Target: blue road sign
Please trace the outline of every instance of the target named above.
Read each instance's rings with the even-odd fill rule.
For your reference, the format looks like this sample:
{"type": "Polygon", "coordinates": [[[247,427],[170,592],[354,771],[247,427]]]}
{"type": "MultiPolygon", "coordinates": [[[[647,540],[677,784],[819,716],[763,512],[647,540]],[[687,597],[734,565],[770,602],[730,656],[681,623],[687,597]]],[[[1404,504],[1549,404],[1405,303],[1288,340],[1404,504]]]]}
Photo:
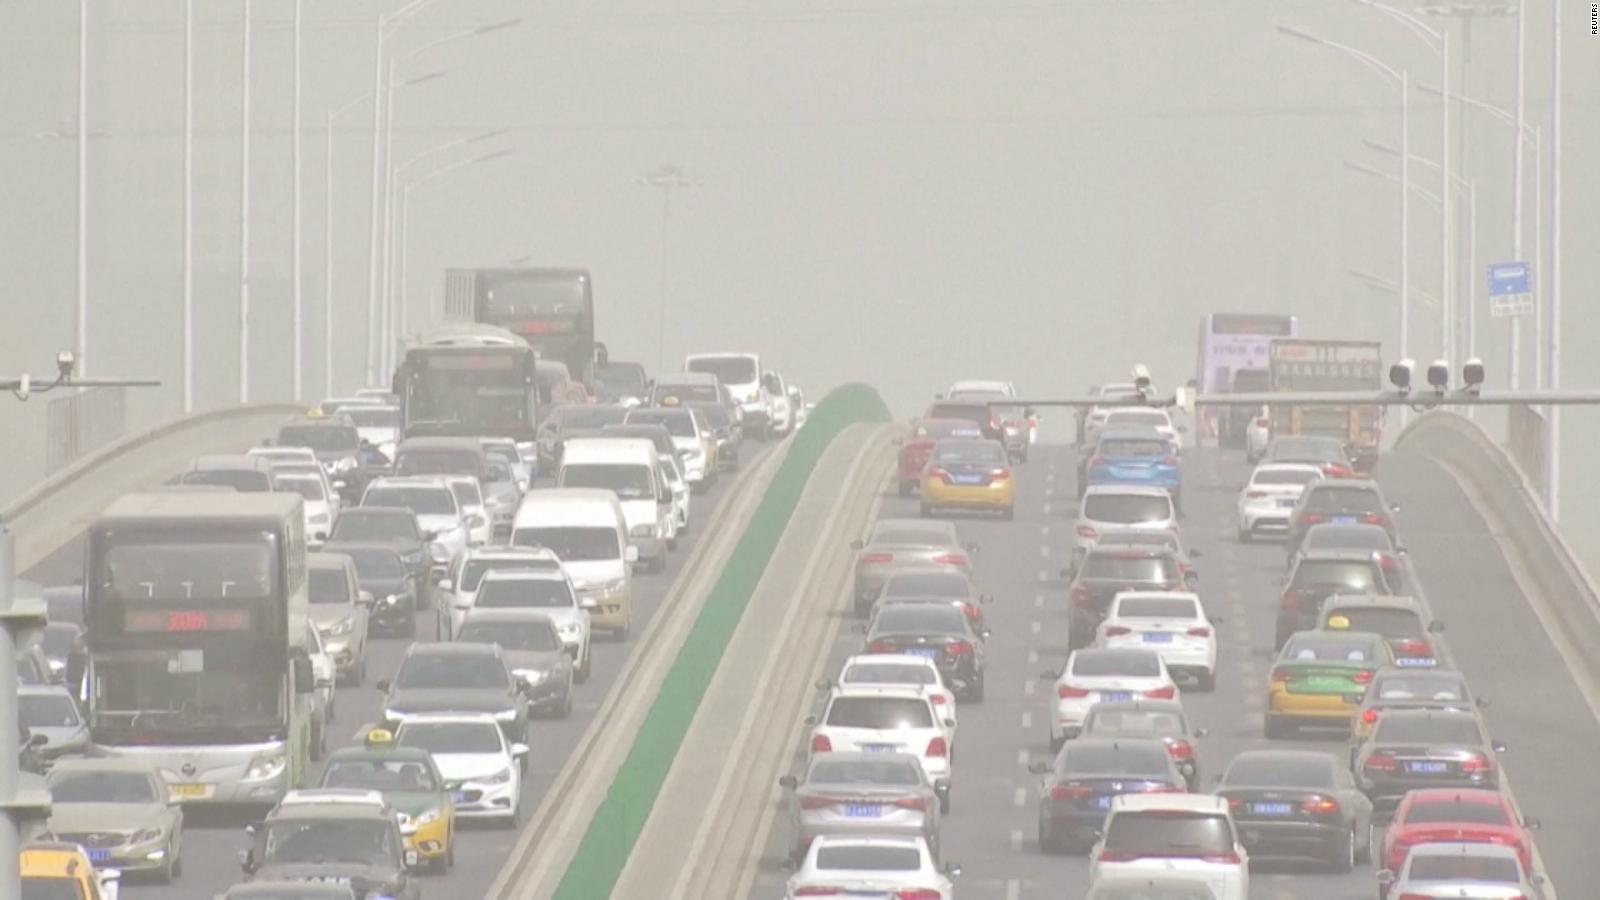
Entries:
{"type": "Polygon", "coordinates": [[[1508,262],[1490,263],[1487,267],[1489,296],[1498,296],[1527,294],[1531,293],[1532,270],[1528,262],[1508,262]]]}

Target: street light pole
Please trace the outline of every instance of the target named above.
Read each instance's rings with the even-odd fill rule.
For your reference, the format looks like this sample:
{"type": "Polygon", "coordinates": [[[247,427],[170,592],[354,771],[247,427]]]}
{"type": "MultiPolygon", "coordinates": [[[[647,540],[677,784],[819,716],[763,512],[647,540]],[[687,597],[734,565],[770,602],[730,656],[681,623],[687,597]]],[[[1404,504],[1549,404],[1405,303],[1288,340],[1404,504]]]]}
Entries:
{"type": "Polygon", "coordinates": [[[185,0],[184,21],[183,103],[184,111],[182,166],[183,170],[182,203],[182,369],[182,407],[185,414],[192,413],[194,406],[193,383],[194,346],[193,323],[193,62],[194,51],[193,30],[194,19],[193,0],[185,0]]]}
{"type": "Polygon", "coordinates": [[[405,183],[401,189],[396,256],[398,269],[395,281],[397,285],[399,330],[402,338],[406,335],[408,318],[408,295],[407,282],[409,202],[412,190],[430,181],[466,166],[484,163],[511,155],[516,148],[507,148],[472,158],[451,163],[405,183]]]}
{"type": "Polygon", "coordinates": [[[662,226],[660,244],[660,256],[658,326],[658,350],[657,373],[665,370],[665,342],[668,302],[671,206],[671,197],[673,189],[691,187],[695,183],[689,176],[675,165],[669,163],[662,165],[638,178],[635,182],[642,186],[657,188],[662,191],[662,226]]]}
{"type": "Polygon", "coordinates": [[[253,0],[243,0],[242,28],[241,145],[240,179],[241,185],[240,223],[239,364],[239,401],[241,405],[249,403],[249,358],[250,252],[249,241],[250,197],[251,55],[252,44],[251,29],[253,0]]]}
{"type": "MultiPolygon", "coordinates": [[[[1562,4],[1558,1],[1553,3],[1551,85],[1551,233],[1549,347],[1547,364],[1549,368],[1547,382],[1551,390],[1560,390],[1560,349],[1562,304],[1561,287],[1562,117],[1562,4]]],[[[1546,507],[1553,521],[1559,521],[1560,441],[1560,407],[1547,407],[1548,432],[1546,454],[1546,507]]]]}
{"type": "MultiPolygon", "coordinates": [[[[1526,29],[1524,0],[1517,0],[1517,29],[1514,120],[1513,185],[1513,209],[1512,224],[1513,258],[1518,261],[1522,260],[1524,152],[1523,141],[1525,110],[1526,29]]],[[[1510,389],[1517,390],[1520,383],[1520,351],[1521,339],[1520,316],[1512,316],[1510,324],[1510,389]]],[[[1540,278],[1541,259],[1534,267],[1535,279],[1540,278]]],[[[1555,15],[1558,20],[1561,0],[1554,0],[1555,15]]],[[[1560,34],[1557,30],[1555,53],[1558,60],[1560,34]]],[[[1536,376],[1536,384],[1543,377],[1536,376]]],[[[1535,304],[1537,310],[1538,302],[1536,297],[1535,304]]]]}
{"type": "Polygon", "coordinates": [[[302,0],[294,0],[293,7],[292,148],[292,241],[291,252],[293,359],[292,395],[295,401],[301,401],[303,393],[303,354],[302,237],[302,208],[301,185],[302,175],[301,102],[302,0]]]}
{"type": "Polygon", "coordinates": [[[76,224],[76,275],[77,303],[75,329],[75,350],[80,371],[83,375],[89,372],[87,346],[88,322],[87,224],[87,202],[88,198],[87,169],[88,116],[87,107],[88,47],[88,0],[79,0],[78,37],[77,121],[76,224]]]}

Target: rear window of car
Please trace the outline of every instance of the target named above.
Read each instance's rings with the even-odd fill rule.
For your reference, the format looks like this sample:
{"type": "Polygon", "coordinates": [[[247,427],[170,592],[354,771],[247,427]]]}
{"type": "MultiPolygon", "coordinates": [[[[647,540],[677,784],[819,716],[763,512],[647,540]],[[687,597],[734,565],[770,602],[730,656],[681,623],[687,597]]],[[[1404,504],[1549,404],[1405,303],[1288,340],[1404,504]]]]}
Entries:
{"type": "Polygon", "coordinates": [[[377,485],[366,491],[362,498],[362,505],[408,508],[418,515],[456,515],[459,511],[454,495],[447,487],[406,487],[377,485]]]}
{"type": "Polygon", "coordinates": [[[913,633],[960,634],[964,631],[965,618],[961,610],[954,606],[941,603],[923,604],[918,603],[887,606],[880,611],[873,623],[872,631],[876,634],[913,633]]]}
{"type": "Polygon", "coordinates": [[[861,663],[850,666],[844,673],[842,682],[846,684],[906,684],[933,685],[938,683],[937,675],[931,667],[905,664],[861,663]]]}
{"type": "Polygon", "coordinates": [[[822,870],[876,871],[918,871],[921,867],[921,853],[916,847],[862,846],[820,847],[815,855],[815,869],[822,870]]]}
{"type": "Polygon", "coordinates": [[[1155,677],[1160,674],[1159,660],[1153,652],[1078,652],[1072,657],[1071,674],[1079,676],[1093,677],[1100,676],[1155,677]]]}
{"type": "Polygon", "coordinates": [[[1354,662],[1372,662],[1375,658],[1373,641],[1363,638],[1343,638],[1335,634],[1323,632],[1314,634],[1303,634],[1292,637],[1285,646],[1282,658],[1287,661],[1354,662]]]}
{"type": "Polygon", "coordinates": [[[1177,579],[1176,562],[1164,556],[1126,556],[1091,553],[1085,561],[1083,571],[1084,577],[1094,579],[1114,579],[1138,582],[1167,582],[1177,579]]]}
{"type": "Polygon", "coordinates": [[[1298,587],[1317,585],[1335,585],[1366,593],[1372,592],[1377,582],[1376,563],[1364,560],[1306,560],[1296,567],[1291,586],[1298,587]]]}
{"type": "Polygon", "coordinates": [[[1348,624],[1343,627],[1349,630],[1376,633],[1390,639],[1416,638],[1422,636],[1425,630],[1415,611],[1393,608],[1358,608],[1338,608],[1328,611],[1324,622],[1332,622],[1335,617],[1343,618],[1348,624]]]}
{"type": "Polygon", "coordinates": [[[885,596],[935,596],[961,598],[969,596],[971,592],[970,582],[964,575],[955,572],[945,573],[938,572],[920,573],[906,573],[893,574],[886,583],[883,592],[885,596]]]}
{"type": "Polygon", "coordinates": [[[520,570],[553,571],[560,568],[559,563],[548,559],[516,558],[475,558],[467,561],[462,569],[457,589],[463,591],[475,591],[483,577],[488,571],[516,571],[520,570]]]}
{"type": "Polygon", "coordinates": [[[1305,485],[1321,477],[1319,472],[1312,470],[1279,470],[1257,471],[1252,479],[1252,484],[1265,485],[1305,485]]]}
{"type": "Polygon", "coordinates": [[[945,546],[950,543],[949,535],[941,531],[908,529],[888,529],[874,532],[868,543],[873,544],[908,546],[930,546],[934,547],[945,546]]]}
{"type": "Polygon", "coordinates": [[[348,577],[344,569],[315,567],[309,569],[309,599],[312,604],[341,604],[350,602],[348,577]]]}
{"type": "Polygon", "coordinates": [[[1167,416],[1160,412],[1147,410],[1113,410],[1107,417],[1107,426],[1140,425],[1156,427],[1168,427],[1171,423],[1167,416]]]}
{"type": "Polygon", "coordinates": [[[1224,815],[1161,810],[1117,813],[1111,817],[1104,841],[1104,848],[1112,851],[1136,853],[1145,857],[1220,855],[1232,853],[1234,849],[1234,835],[1228,819],[1224,815]]]}
{"type": "Polygon", "coordinates": [[[186,472],[181,476],[180,483],[186,485],[207,485],[223,487],[230,487],[239,492],[263,492],[271,490],[271,479],[265,471],[244,469],[213,469],[186,472]]]}
{"type": "Polygon", "coordinates": [[[1107,438],[1099,443],[1098,451],[1101,456],[1110,457],[1164,457],[1171,454],[1171,446],[1167,442],[1152,438],[1107,438]]]}
{"type": "Polygon", "coordinates": [[[1310,439],[1279,439],[1270,446],[1267,455],[1267,459],[1296,460],[1311,460],[1331,462],[1345,462],[1345,453],[1339,442],[1310,439]]]}
{"type": "Polygon", "coordinates": [[[575,604],[566,580],[550,578],[490,579],[481,583],[473,602],[475,608],[494,609],[517,608],[570,608],[575,604]]]}
{"type": "Polygon", "coordinates": [[[956,419],[962,419],[986,425],[991,421],[990,409],[985,405],[958,403],[943,403],[933,405],[928,412],[927,418],[956,419]]]}
{"type": "Polygon", "coordinates": [[[1305,502],[1305,508],[1314,511],[1380,512],[1383,508],[1381,499],[1377,492],[1370,488],[1336,487],[1315,487],[1310,490],[1310,495],[1305,502]]]}
{"type": "Polygon", "coordinates": [[[1303,549],[1350,549],[1384,551],[1391,551],[1393,546],[1386,531],[1379,526],[1316,525],[1308,530],[1302,545],[1303,549]]]}
{"type": "Polygon", "coordinates": [[[657,424],[665,427],[673,437],[694,437],[696,433],[692,414],[686,409],[678,409],[648,409],[631,411],[624,420],[628,424],[657,424]]]}
{"type": "Polygon", "coordinates": [[[1425,824],[1459,822],[1502,825],[1509,823],[1505,810],[1498,804],[1469,801],[1465,802],[1448,801],[1413,803],[1405,816],[1405,824],[1425,824]]]}
{"type": "Polygon", "coordinates": [[[1457,716],[1396,716],[1391,714],[1380,718],[1378,728],[1374,738],[1378,743],[1394,744],[1415,743],[1437,743],[1477,745],[1481,739],[1476,723],[1469,717],[1457,716]]]}
{"type": "Polygon", "coordinates": [[[971,464],[1004,466],[1007,461],[1004,448],[995,442],[963,439],[944,439],[936,444],[933,454],[933,462],[940,464],[971,464]]]}
{"type": "Polygon", "coordinates": [[[826,720],[827,725],[839,727],[878,729],[926,728],[933,726],[933,718],[928,700],[894,697],[837,697],[830,706],[826,720]]]}
{"type": "Polygon", "coordinates": [[[1083,518],[1093,521],[1121,524],[1135,524],[1167,521],[1173,518],[1171,501],[1169,497],[1162,495],[1104,494],[1090,494],[1084,499],[1083,518]]]}
{"type": "Polygon", "coordinates": [[[1334,786],[1331,765],[1328,760],[1291,756],[1244,755],[1235,759],[1225,772],[1224,783],[1234,785],[1267,786],[1289,788],[1330,788],[1334,786]]]}
{"type": "Polygon", "coordinates": [[[408,509],[403,514],[364,512],[351,510],[343,513],[337,518],[332,535],[333,540],[384,540],[401,539],[414,541],[421,539],[414,516],[408,509]]]}
{"type": "Polygon", "coordinates": [[[1408,871],[1410,880],[1464,881],[1515,884],[1521,883],[1520,867],[1514,858],[1467,855],[1420,855],[1413,852],[1408,871]]]}
{"type": "Polygon", "coordinates": [[[1155,711],[1106,709],[1103,703],[1091,708],[1084,727],[1085,735],[1103,736],[1122,735],[1133,737],[1175,737],[1185,733],[1185,725],[1180,715],[1170,712],[1155,711]]]}
{"type": "Polygon", "coordinates": [[[1466,699],[1462,684],[1453,679],[1400,676],[1383,677],[1373,689],[1380,700],[1423,700],[1460,701],[1466,699]]]}
{"type": "Polygon", "coordinates": [[[916,436],[936,439],[953,437],[960,438],[978,438],[982,436],[982,431],[976,424],[968,420],[946,419],[925,421],[916,428],[916,436]]]}
{"type": "Polygon", "coordinates": [[[846,784],[908,786],[921,785],[920,766],[913,760],[903,758],[899,760],[836,760],[820,759],[813,764],[807,775],[807,783],[812,784],[846,784]]]}
{"type": "Polygon", "coordinates": [[[1125,598],[1119,601],[1116,607],[1117,615],[1123,617],[1176,618],[1193,618],[1197,614],[1195,601],[1187,598],[1125,598]]]}
{"type": "Polygon", "coordinates": [[[462,474],[477,477],[482,465],[482,455],[469,449],[456,450],[412,449],[407,448],[400,451],[395,467],[395,474],[403,476],[462,474]]]}
{"type": "Polygon", "coordinates": [[[1124,741],[1119,743],[1069,742],[1057,759],[1056,773],[1077,777],[1103,775],[1139,775],[1159,778],[1168,775],[1169,755],[1163,744],[1124,741]]]}

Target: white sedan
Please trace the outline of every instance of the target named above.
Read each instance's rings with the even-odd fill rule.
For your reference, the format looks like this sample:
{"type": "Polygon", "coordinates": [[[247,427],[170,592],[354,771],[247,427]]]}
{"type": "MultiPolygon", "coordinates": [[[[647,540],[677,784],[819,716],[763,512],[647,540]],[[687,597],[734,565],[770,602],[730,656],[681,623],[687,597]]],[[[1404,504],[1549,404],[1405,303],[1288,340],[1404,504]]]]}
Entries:
{"type": "Polygon", "coordinates": [[[1153,428],[1177,449],[1181,451],[1184,445],[1181,433],[1185,430],[1174,424],[1169,413],[1164,409],[1142,408],[1114,408],[1109,411],[1100,426],[1102,430],[1125,426],[1153,428]]]}
{"type": "Polygon", "coordinates": [[[469,714],[442,713],[409,715],[401,722],[395,736],[397,746],[422,748],[430,753],[447,785],[451,787],[455,815],[464,818],[490,818],[507,827],[516,825],[520,818],[521,778],[526,767],[529,748],[522,743],[509,743],[494,716],[485,713],[469,714]]]}
{"type": "Polygon", "coordinates": [[[921,691],[929,698],[940,717],[950,746],[954,746],[957,719],[955,696],[944,683],[934,660],[928,657],[905,654],[871,654],[853,656],[846,659],[841,670],[840,684],[851,687],[858,686],[890,687],[921,691]]]}
{"type": "Polygon", "coordinates": [[[1174,699],[1178,694],[1177,687],[1160,655],[1152,650],[1141,648],[1087,648],[1072,652],[1059,675],[1045,671],[1041,677],[1055,680],[1055,689],[1049,713],[1049,733],[1052,750],[1058,749],[1069,739],[1078,735],[1090,708],[1100,702],[1116,702],[1142,698],[1153,699],[1174,699]]]}
{"type": "Polygon", "coordinates": [[[941,867],[936,864],[924,838],[918,837],[857,837],[824,835],[815,838],[798,870],[789,879],[786,896],[790,900],[827,894],[832,896],[915,898],[920,900],[954,900],[951,876],[960,875],[960,865],[948,862],[941,867]]]}
{"type": "Polygon", "coordinates": [[[1096,646],[1111,648],[1140,648],[1152,650],[1161,657],[1170,673],[1195,677],[1197,690],[1208,692],[1214,688],[1217,652],[1215,629],[1198,596],[1192,592],[1124,591],[1115,596],[1097,633],[1096,646]]]}
{"type": "Polygon", "coordinates": [[[1248,541],[1260,534],[1286,534],[1291,514],[1306,486],[1324,476],[1320,467],[1301,463],[1263,463],[1254,469],[1249,480],[1240,491],[1237,503],[1237,531],[1240,541],[1248,541]]]}

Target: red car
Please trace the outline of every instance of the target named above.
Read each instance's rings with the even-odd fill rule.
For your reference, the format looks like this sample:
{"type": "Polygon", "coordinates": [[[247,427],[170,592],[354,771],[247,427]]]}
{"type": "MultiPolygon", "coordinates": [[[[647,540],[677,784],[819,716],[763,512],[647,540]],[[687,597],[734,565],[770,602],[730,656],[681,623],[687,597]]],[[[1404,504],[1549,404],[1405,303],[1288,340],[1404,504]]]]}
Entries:
{"type": "Polygon", "coordinates": [[[1411,847],[1425,843],[1452,842],[1481,842],[1501,844],[1515,849],[1526,871],[1532,871],[1532,839],[1529,831],[1539,828],[1536,820],[1520,818],[1506,796],[1495,790],[1476,789],[1431,788],[1409,791],[1398,806],[1384,839],[1382,866],[1390,872],[1399,872],[1411,847]]]}
{"type": "Polygon", "coordinates": [[[927,418],[918,422],[911,436],[905,439],[900,449],[898,467],[898,487],[900,496],[909,496],[920,481],[921,475],[936,442],[942,438],[960,438],[983,439],[982,429],[972,420],[961,418],[927,418]]]}

